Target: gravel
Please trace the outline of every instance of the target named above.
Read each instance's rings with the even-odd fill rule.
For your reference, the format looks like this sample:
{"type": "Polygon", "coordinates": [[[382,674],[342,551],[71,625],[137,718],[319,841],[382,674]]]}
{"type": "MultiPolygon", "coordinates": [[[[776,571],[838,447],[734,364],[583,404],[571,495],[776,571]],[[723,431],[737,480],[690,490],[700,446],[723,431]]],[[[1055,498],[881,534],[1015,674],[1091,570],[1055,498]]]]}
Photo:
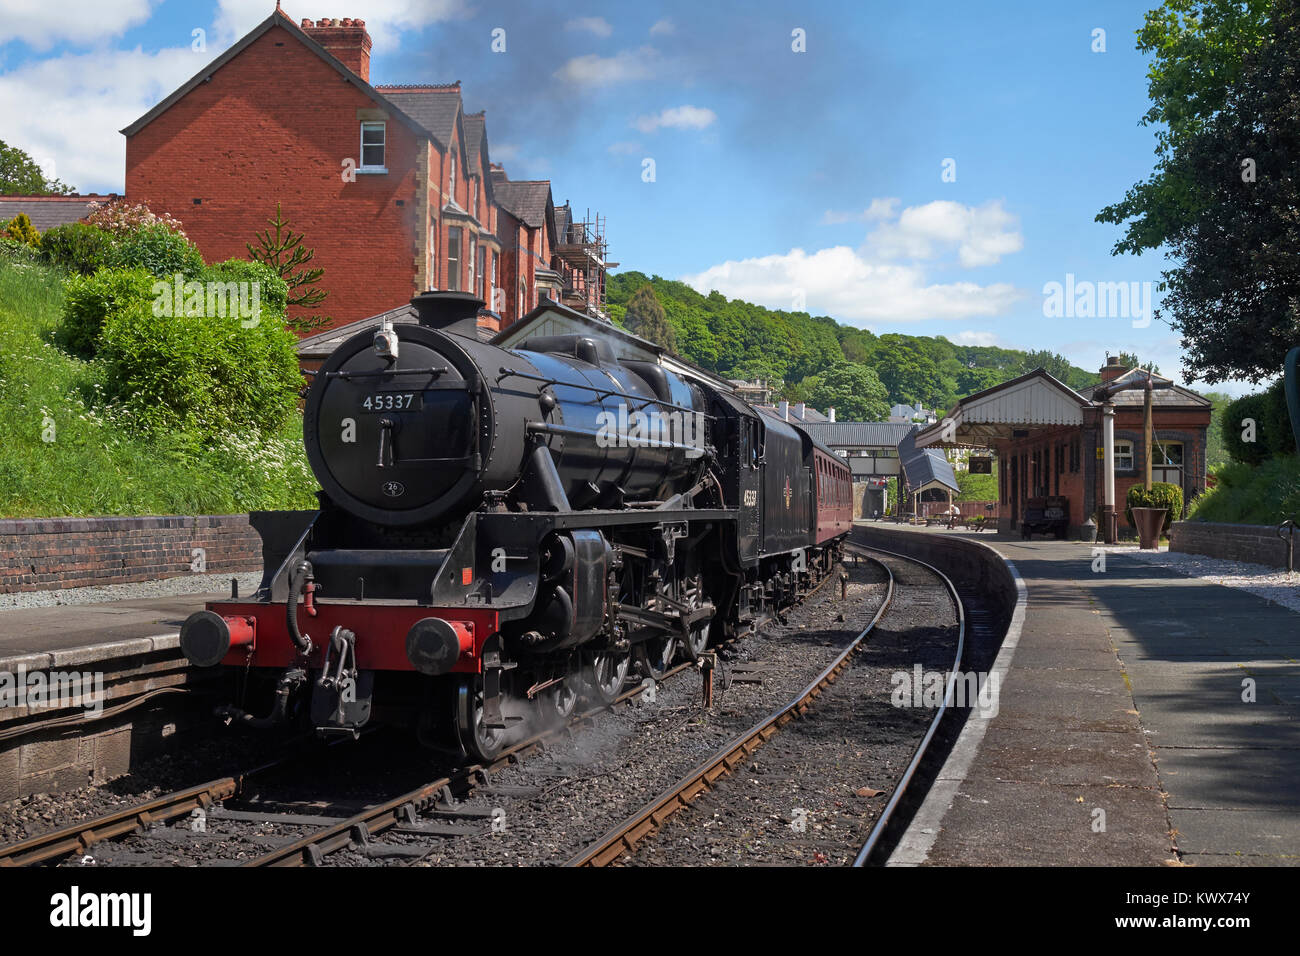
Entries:
{"type": "Polygon", "coordinates": [[[1171,552],[1166,545],[1158,551],[1144,551],[1132,546],[1100,546],[1108,553],[1137,558],[1191,577],[1199,578],[1221,586],[1245,590],[1294,611],[1300,611],[1300,572],[1289,572],[1268,566],[1243,562],[1239,562],[1180,552],[1171,552]]]}
{"type": "MultiPolygon", "coordinates": [[[[836,581],[787,618],[722,650],[712,711],[701,710],[699,677],[689,669],[658,686],[654,698],[597,715],[587,727],[501,771],[463,803],[424,818],[461,827],[460,836],[437,836],[384,833],[378,843],[421,847],[426,865],[552,865],[562,863],[675,781],[733,737],[788,701],[814,678],[865,625],[883,599],[883,573],[867,563],[850,570],[848,599],[841,602],[836,581]],[[748,667],[747,681],[735,680],[748,667]]],[[[233,807],[346,817],[364,805],[391,798],[449,771],[445,760],[418,749],[406,733],[378,734],[309,758],[311,769],[279,770],[233,807]]],[[[0,842],[9,842],[252,766],[249,748],[275,749],[265,737],[219,734],[206,743],[164,756],[107,786],[29,798],[0,809],[0,842]]],[[[90,856],[103,865],[158,863],[189,865],[244,859],[308,831],[308,827],[222,819],[219,810],[210,816],[206,831],[195,834],[188,821],[95,849],[90,856]]],[[[859,722],[870,726],[914,723],[918,715],[889,708],[886,676],[884,711],[877,700],[850,704],[843,735],[837,726],[827,743],[850,761],[874,752],[874,737],[843,745],[844,735],[857,733],[859,722]]],[[[411,863],[411,856],[374,857],[352,848],[326,858],[327,865],[357,866],[411,863]]],[[[888,670],[907,669],[917,658],[899,640],[881,645],[898,658],[888,670]]],[[[844,773],[845,785],[880,779],[874,769],[844,773]]],[[[886,769],[900,770],[907,757],[900,751],[887,757],[886,769]]],[[[765,762],[775,751],[771,742],[758,754],[765,762]]],[[[819,804],[805,800],[813,813],[825,812],[819,804]]],[[[818,816],[810,825],[814,829],[828,825],[818,816]]],[[[871,801],[878,808],[888,796],[871,801]]]]}
{"type": "Polygon", "coordinates": [[[261,572],[247,572],[236,574],[193,574],[135,583],[0,594],[0,612],[11,609],[94,604],[141,599],[154,599],[180,595],[204,593],[229,593],[231,577],[239,579],[240,594],[251,594],[261,581],[261,572]]]}
{"type": "Polygon", "coordinates": [[[907,562],[887,558],[897,582],[893,603],[848,668],[802,719],[790,723],[754,754],[750,764],[679,813],[623,863],[641,866],[756,865],[850,865],[866,840],[932,720],[934,711],[924,707],[895,707],[891,702],[894,673],[911,671],[918,663],[927,672],[944,672],[951,666],[956,637],[953,608],[938,577],[907,562]]]}

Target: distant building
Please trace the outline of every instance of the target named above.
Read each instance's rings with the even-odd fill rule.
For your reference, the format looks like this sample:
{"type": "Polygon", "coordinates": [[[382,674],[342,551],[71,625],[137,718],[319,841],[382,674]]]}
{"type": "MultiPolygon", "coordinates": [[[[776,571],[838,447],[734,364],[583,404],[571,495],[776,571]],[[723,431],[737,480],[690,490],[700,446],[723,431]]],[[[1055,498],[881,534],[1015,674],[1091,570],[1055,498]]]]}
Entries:
{"type": "Polygon", "coordinates": [[[938,417],[935,412],[925,409],[919,401],[913,406],[898,404],[891,407],[888,421],[895,423],[907,423],[918,422],[926,424],[934,423],[938,417]]]}
{"type": "Polygon", "coordinates": [[[912,423],[823,421],[803,423],[805,430],[813,437],[834,450],[848,461],[854,484],[854,518],[868,518],[887,512],[891,504],[888,491],[890,478],[899,478],[901,495],[925,501],[939,495],[946,500],[949,492],[955,495],[958,490],[955,476],[943,453],[937,450],[916,448],[913,439],[920,427],[912,423]]]}
{"type": "MultiPolygon", "coordinates": [[[[1074,391],[1041,368],[959,400],[943,422],[928,426],[915,437],[918,447],[992,448],[997,461],[999,496],[999,530],[1016,530],[1031,498],[1060,496],[1068,500],[1070,524],[1074,532],[1104,504],[1103,440],[1105,403],[1096,397],[1104,386],[1145,381],[1146,371],[1123,368],[1118,358],[1108,357],[1098,385],[1074,391]]],[[[1161,376],[1153,376],[1153,480],[1178,485],[1187,503],[1205,490],[1206,438],[1212,410],[1210,400],[1161,376]]],[[[1127,490],[1144,480],[1144,396],[1141,387],[1113,393],[1115,503],[1120,527],[1124,527],[1127,490]]]]}
{"type": "Polygon", "coordinates": [[[7,221],[22,213],[26,213],[37,231],[41,233],[56,226],[75,222],[85,217],[90,211],[91,203],[105,203],[121,198],[115,194],[76,194],[55,196],[0,196],[0,221],[7,221]]]}

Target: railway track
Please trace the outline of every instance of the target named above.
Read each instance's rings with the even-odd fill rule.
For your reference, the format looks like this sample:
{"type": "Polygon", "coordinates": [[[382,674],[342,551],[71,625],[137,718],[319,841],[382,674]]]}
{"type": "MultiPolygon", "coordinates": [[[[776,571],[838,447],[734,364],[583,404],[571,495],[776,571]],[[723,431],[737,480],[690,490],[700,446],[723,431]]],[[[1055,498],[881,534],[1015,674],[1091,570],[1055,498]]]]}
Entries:
{"type": "MultiPolygon", "coordinates": [[[[451,836],[463,831],[463,824],[451,822],[466,815],[456,807],[476,791],[487,786],[494,775],[567,734],[575,733],[603,712],[630,703],[646,691],[651,682],[631,686],[609,705],[577,713],[568,724],[537,734],[506,749],[491,763],[466,765],[390,799],[370,804],[345,817],[225,809],[224,805],[238,800],[249,792],[250,784],[297,757],[292,754],[235,775],[218,778],[77,824],[0,847],[0,868],[52,864],[88,853],[94,847],[129,836],[142,838],[174,836],[176,822],[198,815],[204,818],[199,830],[206,836],[206,822],[296,826],[307,831],[241,863],[249,867],[287,867],[322,864],[328,855],[346,849],[356,849],[368,856],[406,856],[417,863],[430,849],[382,842],[377,838],[387,833],[415,836],[451,836]]],[[[836,574],[829,574],[799,601],[806,602],[829,586],[836,574]]],[[[696,666],[690,662],[676,665],[663,675],[661,682],[696,666]]],[[[771,623],[776,616],[770,613],[729,644],[771,623]]]]}
{"type": "Polygon", "coordinates": [[[845,670],[893,604],[896,584],[895,577],[888,565],[873,555],[879,554],[920,566],[937,576],[953,604],[956,617],[956,647],[945,685],[945,694],[886,805],[854,860],[855,867],[867,864],[881,838],[888,829],[952,701],[955,681],[965,650],[966,621],[961,598],[950,579],[931,565],[903,555],[849,543],[846,549],[878,563],[888,575],[888,590],[884,602],[864,629],[817,678],[794,699],[736,737],[654,799],[567,862],[566,866],[609,866],[637,848],[646,838],[659,831],[668,819],[712,790],[789,722],[808,713],[819,698],[845,670]]]}

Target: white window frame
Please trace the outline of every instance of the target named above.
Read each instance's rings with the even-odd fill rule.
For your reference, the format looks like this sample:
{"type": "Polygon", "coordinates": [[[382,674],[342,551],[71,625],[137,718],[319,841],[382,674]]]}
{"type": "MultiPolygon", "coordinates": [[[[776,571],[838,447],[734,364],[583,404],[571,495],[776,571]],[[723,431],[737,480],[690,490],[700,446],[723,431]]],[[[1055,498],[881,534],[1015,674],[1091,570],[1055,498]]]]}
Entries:
{"type": "Polygon", "coordinates": [[[363,174],[385,174],[389,171],[386,166],[386,123],[382,121],[362,121],[360,125],[359,140],[359,162],[356,172],[363,174]],[[365,153],[368,145],[373,149],[375,145],[379,146],[383,156],[382,162],[378,165],[366,164],[365,159],[365,153]],[[383,141],[378,144],[366,144],[365,135],[368,128],[372,129],[377,128],[383,133],[383,141]]]}
{"type": "Polygon", "coordinates": [[[1132,471],[1136,469],[1134,447],[1134,441],[1128,440],[1116,439],[1113,444],[1114,454],[1114,472],[1132,471]],[[1127,464],[1122,463],[1127,460],[1127,464]]]}
{"type": "Polygon", "coordinates": [[[456,175],[456,157],[454,153],[450,153],[450,159],[448,185],[448,194],[447,201],[454,204],[456,202],[454,190],[456,175]]]}
{"type": "Polygon", "coordinates": [[[447,256],[447,279],[446,288],[450,291],[461,291],[461,284],[462,263],[464,252],[464,236],[461,227],[449,227],[448,231],[447,256]],[[453,245],[455,250],[455,257],[452,256],[453,245]]]}
{"type": "Polygon", "coordinates": [[[477,253],[477,237],[471,234],[469,239],[468,252],[468,291],[476,295],[478,294],[477,253]]]}

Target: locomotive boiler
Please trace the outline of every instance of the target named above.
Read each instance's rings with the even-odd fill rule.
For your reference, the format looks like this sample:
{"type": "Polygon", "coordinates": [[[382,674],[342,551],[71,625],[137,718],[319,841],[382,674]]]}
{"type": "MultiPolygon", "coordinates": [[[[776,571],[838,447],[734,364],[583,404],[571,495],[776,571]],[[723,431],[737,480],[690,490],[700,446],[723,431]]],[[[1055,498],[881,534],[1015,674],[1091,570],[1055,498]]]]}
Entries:
{"type": "Polygon", "coordinates": [[[641,676],[658,680],[680,655],[690,659],[805,590],[828,568],[851,515],[849,469],[795,426],[759,412],[706,378],[623,356],[601,335],[538,335],[508,350],[478,338],[477,316],[483,302],[465,293],[429,292],[411,300],[418,320],[361,333],[344,342],[316,372],[303,409],[305,451],[321,487],[319,512],[252,515],[264,542],[264,577],[255,595],[211,603],[184,622],[181,649],[196,666],[234,665],[265,682],[267,718],[230,705],[222,713],[230,721],[257,726],[285,719],[305,720],[322,733],[355,733],[379,713],[412,721],[423,739],[486,760],[540,721],[564,720],[582,698],[605,704],[619,695],[634,663],[641,676]]]}

